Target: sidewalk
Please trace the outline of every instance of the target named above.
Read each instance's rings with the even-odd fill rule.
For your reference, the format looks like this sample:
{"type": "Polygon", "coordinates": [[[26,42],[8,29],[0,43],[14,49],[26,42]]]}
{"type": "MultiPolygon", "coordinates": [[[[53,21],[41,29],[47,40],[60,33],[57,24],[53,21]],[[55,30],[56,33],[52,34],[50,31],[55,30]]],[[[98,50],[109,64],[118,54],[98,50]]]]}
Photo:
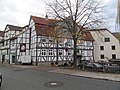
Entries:
{"type": "Polygon", "coordinates": [[[96,72],[90,72],[78,70],[74,70],[64,69],[60,69],[56,70],[48,71],[51,72],[58,73],[71,75],[83,77],[92,78],[99,79],[106,80],[119,81],[120,83],[120,74],[112,74],[108,73],[96,72]]]}
{"type": "Polygon", "coordinates": [[[61,69],[58,67],[51,67],[50,65],[48,66],[40,65],[42,66],[25,65],[9,65],[15,68],[28,69],[36,70],[40,71],[44,71],[57,73],[71,75],[77,76],[90,78],[99,79],[106,80],[119,81],[120,83],[120,74],[113,74],[109,73],[95,72],[91,72],[79,70],[69,69],[61,69]]]}

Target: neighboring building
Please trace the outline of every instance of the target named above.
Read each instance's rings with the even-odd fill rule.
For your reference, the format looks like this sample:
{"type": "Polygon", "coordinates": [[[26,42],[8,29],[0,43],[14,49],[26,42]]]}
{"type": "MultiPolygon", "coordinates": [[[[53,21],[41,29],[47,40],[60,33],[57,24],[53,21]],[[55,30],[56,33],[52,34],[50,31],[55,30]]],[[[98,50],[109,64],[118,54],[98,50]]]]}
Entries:
{"type": "Polygon", "coordinates": [[[0,31],[0,62],[2,59],[2,48],[4,45],[4,31],[0,31]]]}
{"type": "Polygon", "coordinates": [[[90,30],[91,33],[95,41],[94,42],[94,59],[96,62],[99,61],[106,61],[107,62],[111,59],[116,59],[120,58],[120,41],[115,37],[119,34],[112,34],[109,30],[105,29],[98,29],[96,30],[90,30]]]}
{"type": "Polygon", "coordinates": [[[9,62],[10,60],[10,46],[12,38],[19,34],[20,34],[21,30],[22,32],[23,27],[22,27],[11,25],[7,24],[9,25],[6,25],[6,27],[4,31],[4,46],[2,52],[2,56],[6,62],[9,62]]]}
{"type": "Polygon", "coordinates": [[[15,63],[22,63],[23,59],[25,62],[26,58],[28,61],[28,58],[30,62],[31,61],[30,46],[29,47],[30,42],[29,44],[30,40],[29,42],[30,38],[30,33],[28,32],[30,32],[28,28],[28,26],[24,26],[26,27],[23,27],[21,33],[17,35],[16,36],[11,38],[10,49],[10,57],[9,55],[10,59],[10,63],[14,64],[15,63]]]}
{"type": "Polygon", "coordinates": [[[3,40],[4,36],[4,31],[0,31],[0,41],[3,40]]]}

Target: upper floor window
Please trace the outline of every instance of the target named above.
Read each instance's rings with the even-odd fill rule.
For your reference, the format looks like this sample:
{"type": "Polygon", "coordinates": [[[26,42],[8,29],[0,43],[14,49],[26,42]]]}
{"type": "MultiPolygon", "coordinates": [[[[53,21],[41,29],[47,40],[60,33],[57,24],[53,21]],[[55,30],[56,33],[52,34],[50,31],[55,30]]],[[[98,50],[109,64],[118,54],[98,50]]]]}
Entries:
{"type": "Polygon", "coordinates": [[[104,50],[104,46],[100,46],[100,50],[104,50]]]}
{"type": "Polygon", "coordinates": [[[104,41],[106,42],[110,42],[110,38],[105,38],[104,41]]]}
{"type": "Polygon", "coordinates": [[[87,41],[86,44],[87,46],[91,46],[91,42],[89,41],[87,41]]]}
{"type": "Polygon", "coordinates": [[[110,49],[115,50],[115,46],[114,45],[110,47],[112,48],[110,49]]]}

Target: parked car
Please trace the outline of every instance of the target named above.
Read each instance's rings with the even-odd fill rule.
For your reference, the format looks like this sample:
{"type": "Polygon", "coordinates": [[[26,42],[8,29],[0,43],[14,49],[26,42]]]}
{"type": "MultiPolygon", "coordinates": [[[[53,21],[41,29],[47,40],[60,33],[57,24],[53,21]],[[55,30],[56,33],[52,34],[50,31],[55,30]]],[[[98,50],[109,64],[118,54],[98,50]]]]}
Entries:
{"type": "Polygon", "coordinates": [[[0,72],[0,87],[2,83],[2,74],[0,72]]]}
{"type": "Polygon", "coordinates": [[[120,73],[120,66],[116,64],[107,64],[109,65],[104,65],[105,72],[116,73],[120,73]]]}
{"type": "Polygon", "coordinates": [[[101,64],[97,63],[93,63],[89,62],[90,63],[87,63],[84,65],[85,69],[93,71],[103,71],[103,66],[101,64]]]}

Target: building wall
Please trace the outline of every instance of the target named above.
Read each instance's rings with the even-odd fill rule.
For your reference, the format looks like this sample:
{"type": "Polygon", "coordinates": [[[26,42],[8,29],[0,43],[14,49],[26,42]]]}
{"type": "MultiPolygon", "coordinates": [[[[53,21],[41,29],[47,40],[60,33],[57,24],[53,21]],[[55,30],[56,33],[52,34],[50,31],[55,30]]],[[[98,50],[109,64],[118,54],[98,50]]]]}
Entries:
{"type": "Polygon", "coordinates": [[[94,57],[95,61],[104,60],[102,61],[107,61],[112,58],[112,54],[115,54],[116,56],[116,58],[120,58],[120,45],[119,40],[115,37],[107,30],[100,30],[98,31],[91,31],[91,33],[94,39],[95,39],[94,44],[94,57]],[[107,42],[105,42],[105,38],[109,38],[111,40],[107,42]],[[112,49],[112,46],[115,46],[115,50],[112,49]],[[104,50],[102,49],[101,51],[100,47],[103,48],[104,46],[104,50]],[[101,59],[101,54],[103,56],[104,55],[103,59],[102,57],[101,59]]]}
{"type": "Polygon", "coordinates": [[[36,45],[37,41],[36,43],[37,37],[35,29],[35,25],[33,24],[35,24],[32,19],[31,21],[30,19],[29,30],[31,33],[31,38],[30,42],[31,46],[30,45],[31,51],[31,58],[33,62],[36,62],[36,45]]]}
{"type": "Polygon", "coordinates": [[[16,40],[12,39],[13,38],[21,32],[21,31],[12,30],[9,28],[9,24],[7,27],[6,25],[4,36],[4,46],[2,52],[3,55],[5,55],[5,61],[9,63],[12,63],[11,58],[12,60],[11,56],[13,53],[15,57],[16,53],[16,51],[15,53],[16,47],[16,40]],[[15,45],[11,44],[14,43],[15,45]]]}
{"type": "Polygon", "coordinates": [[[10,63],[21,63],[22,59],[22,56],[26,56],[31,55],[29,47],[29,40],[30,36],[29,38],[30,33],[29,32],[28,27],[25,28],[21,31],[25,31],[20,33],[22,34],[20,34],[16,37],[18,38],[16,38],[12,40],[11,39],[10,50],[10,63]],[[26,46],[25,51],[21,51],[20,48],[21,45],[25,45],[26,46]],[[13,58],[17,59],[14,61],[13,58]]]}

